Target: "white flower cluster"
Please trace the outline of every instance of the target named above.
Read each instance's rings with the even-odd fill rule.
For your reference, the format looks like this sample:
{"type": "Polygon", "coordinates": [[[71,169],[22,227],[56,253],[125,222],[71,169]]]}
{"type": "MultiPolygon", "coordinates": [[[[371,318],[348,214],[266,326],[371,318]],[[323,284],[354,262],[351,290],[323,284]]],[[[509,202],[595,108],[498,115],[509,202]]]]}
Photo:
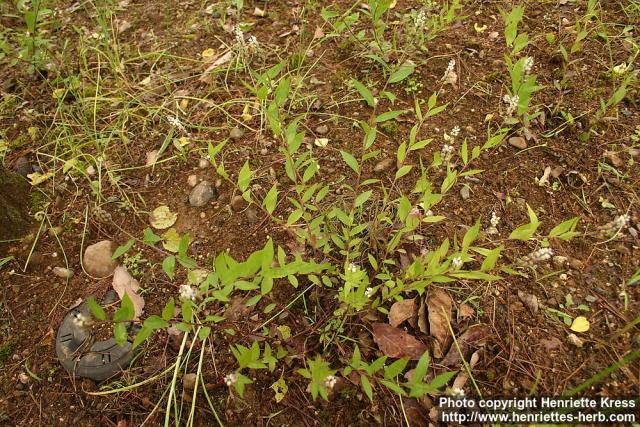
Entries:
{"type": "Polygon", "coordinates": [[[463,264],[461,257],[456,257],[452,259],[452,264],[451,264],[454,269],[456,269],[460,268],[463,264]]]}
{"type": "Polygon", "coordinates": [[[416,29],[420,29],[423,28],[426,23],[426,14],[424,10],[420,10],[417,14],[415,20],[415,25],[416,29]]]}
{"type": "Polygon", "coordinates": [[[526,75],[529,75],[533,69],[534,64],[534,60],[533,57],[527,57],[524,62],[524,68],[523,66],[526,75]]]}
{"type": "Polygon", "coordinates": [[[520,101],[519,96],[515,94],[511,96],[505,94],[503,98],[503,100],[507,105],[507,109],[506,111],[508,116],[512,116],[514,112],[516,112],[518,107],[519,101],[520,101]]]}
{"type": "Polygon", "coordinates": [[[365,295],[368,299],[369,298],[373,295],[373,288],[371,287],[367,287],[365,291],[365,295]]]}
{"type": "Polygon", "coordinates": [[[327,389],[332,390],[336,384],[337,382],[337,377],[334,376],[334,375],[330,375],[326,377],[324,381],[324,385],[327,389]]]}
{"type": "Polygon", "coordinates": [[[490,226],[487,230],[488,235],[489,234],[498,234],[497,226],[499,223],[501,218],[500,217],[496,215],[495,211],[492,211],[490,221],[490,226]]]}
{"type": "Polygon", "coordinates": [[[79,328],[83,328],[90,325],[91,323],[91,319],[87,316],[82,313],[78,313],[73,319],[73,324],[79,328]]]}
{"type": "Polygon", "coordinates": [[[257,49],[259,44],[257,38],[253,35],[249,35],[245,40],[245,35],[239,25],[234,26],[234,35],[236,44],[242,48],[246,48],[251,51],[257,49]]]}
{"type": "Polygon", "coordinates": [[[453,398],[464,398],[466,394],[463,388],[454,387],[450,389],[448,394],[453,398]]]}
{"type": "Polygon", "coordinates": [[[224,381],[226,385],[230,387],[236,384],[238,380],[238,377],[236,373],[230,373],[224,377],[224,381]]]}
{"type": "Polygon", "coordinates": [[[357,271],[357,267],[356,266],[354,263],[350,263],[348,267],[348,269],[351,273],[355,273],[357,271]]]}
{"type": "Polygon", "coordinates": [[[608,223],[600,227],[601,233],[608,236],[612,236],[629,226],[630,218],[629,214],[623,214],[618,216],[608,223]]]}
{"type": "Polygon", "coordinates": [[[245,44],[244,33],[238,24],[234,28],[234,34],[235,40],[238,45],[243,45],[245,44]]]}
{"type": "Polygon", "coordinates": [[[187,300],[195,300],[196,298],[196,290],[192,287],[188,285],[181,285],[179,291],[180,298],[187,300]]]}
{"type": "Polygon", "coordinates": [[[173,116],[169,115],[166,118],[170,125],[171,125],[183,133],[188,133],[184,125],[177,116],[173,116]]]}
{"type": "Polygon", "coordinates": [[[454,70],[455,68],[456,63],[455,59],[451,59],[449,62],[444,74],[442,80],[446,82],[457,81],[457,76],[454,70]]]}
{"type": "Polygon", "coordinates": [[[553,250],[550,248],[540,248],[530,253],[529,255],[525,256],[521,259],[521,263],[525,265],[531,266],[541,263],[550,259],[553,257],[553,250]]]}

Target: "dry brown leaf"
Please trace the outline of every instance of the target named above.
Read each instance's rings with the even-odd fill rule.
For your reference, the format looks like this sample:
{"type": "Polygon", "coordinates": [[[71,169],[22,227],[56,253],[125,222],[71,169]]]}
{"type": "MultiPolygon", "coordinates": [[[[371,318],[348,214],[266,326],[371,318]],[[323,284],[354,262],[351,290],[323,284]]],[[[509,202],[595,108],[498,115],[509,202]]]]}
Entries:
{"type": "Polygon", "coordinates": [[[539,305],[538,298],[534,295],[525,293],[521,291],[518,291],[518,297],[522,302],[533,314],[537,313],[539,309],[539,305]]]}
{"type": "Polygon", "coordinates": [[[434,356],[438,358],[442,357],[443,353],[448,341],[450,335],[449,328],[449,324],[451,316],[453,302],[447,292],[440,289],[434,289],[429,294],[427,301],[428,315],[430,335],[437,339],[434,348],[434,356]]]}
{"type": "MultiPolygon", "coordinates": [[[[466,383],[469,378],[468,374],[465,372],[460,372],[456,377],[452,386],[452,389],[463,389],[466,383]]],[[[480,358],[479,351],[475,351],[472,355],[469,362],[469,367],[472,371],[474,367],[478,362],[480,358]]]]}
{"type": "Polygon", "coordinates": [[[373,338],[382,352],[386,355],[393,358],[401,358],[405,357],[414,360],[419,359],[427,349],[426,345],[415,338],[403,330],[384,323],[375,323],[373,326],[373,338]]]}
{"type": "Polygon", "coordinates": [[[475,311],[470,305],[465,303],[460,306],[458,310],[458,317],[464,320],[474,317],[475,311]]]}
{"type": "Polygon", "coordinates": [[[420,306],[418,310],[418,326],[421,332],[425,333],[423,334],[428,334],[427,319],[426,308],[426,304],[424,300],[422,300],[420,306]]]}
{"type": "Polygon", "coordinates": [[[227,63],[232,59],[233,55],[233,51],[228,51],[223,54],[216,57],[212,57],[212,62],[210,66],[204,71],[199,80],[203,82],[209,82],[209,75],[218,67],[227,63]]]}
{"type": "Polygon", "coordinates": [[[416,314],[416,305],[414,299],[405,299],[407,300],[395,302],[391,307],[389,314],[389,325],[396,327],[416,314]]]}
{"type": "Polygon", "coordinates": [[[140,288],[138,281],[130,275],[126,268],[119,266],[115,269],[112,284],[113,288],[121,299],[122,299],[126,292],[133,304],[135,312],[135,318],[138,319],[142,314],[145,303],[144,299],[136,293],[140,288]]]}
{"type": "Polygon", "coordinates": [[[325,35],[323,31],[320,27],[317,27],[314,33],[314,39],[320,39],[324,37],[325,35]]]}
{"type": "Polygon", "coordinates": [[[459,353],[457,346],[453,343],[445,357],[440,363],[445,366],[450,367],[456,365],[462,361],[460,351],[466,357],[472,348],[479,347],[485,344],[490,331],[488,326],[483,324],[479,324],[469,327],[457,340],[460,349],[459,353]]]}

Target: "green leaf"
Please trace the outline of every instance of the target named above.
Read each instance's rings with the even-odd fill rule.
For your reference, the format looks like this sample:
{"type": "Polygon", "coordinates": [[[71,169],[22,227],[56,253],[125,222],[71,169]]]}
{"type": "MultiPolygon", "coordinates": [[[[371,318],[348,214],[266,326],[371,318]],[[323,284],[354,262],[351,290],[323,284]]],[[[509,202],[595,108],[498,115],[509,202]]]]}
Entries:
{"type": "Polygon", "coordinates": [[[360,375],[361,385],[363,390],[372,403],[373,401],[373,392],[372,387],[367,376],[363,374],[360,375]]]}
{"type": "Polygon", "coordinates": [[[137,333],[133,342],[132,347],[134,349],[136,348],[145,341],[153,334],[153,330],[149,327],[143,326],[137,333]]]}
{"type": "Polygon", "coordinates": [[[355,203],[355,207],[359,207],[363,205],[371,196],[373,192],[374,191],[370,190],[362,193],[357,197],[355,203]]]}
{"type": "Polygon", "coordinates": [[[126,322],[134,319],[135,313],[134,306],[129,296],[126,292],[122,298],[120,307],[115,313],[113,317],[113,322],[126,322]]]}
{"type": "Polygon", "coordinates": [[[161,329],[165,328],[169,326],[168,322],[162,318],[156,315],[151,316],[145,320],[143,325],[153,330],[161,329]]]}
{"type": "Polygon", "coordinates": [[[125,244],[120,246],[116,249],[112,255],[112,260],[115,260],[121,256],[125,253],[132,247],[135,242],[134,238],[129,240],[125,244]]]}
{"type": "Polygon", "coordinates": [[[573,234],[578,223],[581,217],[577,216],[563,222],[552,229],[547,237],[557,237],[563,240],[568,240],[565,235],[568,234],[571,236],[569,238],[574,237],[572,236],[579,233],[573,234]]]}
{"type": "Polygon", "coordinates": [[[87,303],[92,314],[97,320],[101,321],[105,321],[107,317],[106,313],[102,307],[95,301],[93,297],[90,297],[87,301],[87,303]]]}
{"type": "Polygon", "coordinates": [[[143,242],[148,245],[153,245],[161,241],[162,237],[159,236],[154,233],[151,228],[146,228],[144,231],[143,242]]]}
{"type": "Polygon", "coordinates": [[[370,107],[374,107],[375,105],[375,99],[370,90],[360,82],[356,79],[352,79],[351,81],[353,85],[362,97],[367,103],[370,107]]]}
{"type": "Polygon", "coordinates": [[[239,173],[238,180],[238,186],[243,193],[248,189],[251,179],[252,173],[247,159],[244,164],[239,173]]]}
{"type": "Polygon", "coordinates": [[[115,323],[114,326],[114,338],[117,344],[121,346],[125,345],[128,339],[127,326],[123,323],[115,323]]]}
{"type": "Polygon", "coordinates": [[[175,302],[173,297],[170,297],[162,311],[162,318],[166,321],[168,321],[172,319],[174,315],[175,306],[175,302]]]}
{"type": "Polygon", "coordinates": [[[397,171],[395,175],[395,179],[398,179],[404,176],[410,172],[412,168],[412,165],[404,165],[397,171]]]}
{"type": "Polygon", "coordinates": [[[265,208],[269,214],[272,214],[275,209],[277,202],[278,192],[276,184],[274,184],[265,197],[264,201],[263,199],[263,204],[265,208]]]}
{"type": "Polygon", "coordinates": [[[405,112],[402,110],[396,110],[394,111],[389,111],[381,114],[376,117],[375,120],[376,123],[380,123],[397,118],[399,116],[405,112]]]}
{"type": "Polygon", "coordinates": [[[403,80],[413,73],[415,69],[415,64],[405,63],[397,68],[391,75],[389,78],[388,83],[392,84],[397,83],[403,80]]]}
{"type": "Polygon", "coordinates": [[[175,270],[176,260],[175,256],[169,256],[163,260],[162,265],[163,270],[172,281],[173,279],[175,274],[175,270]]]}
{"type": "Polygon", "coordinates": [[[393,379],[397,376],[403,372],[408,362],[408,359],[398,359],[390,365],[384,367],[384,377],[389,380],[393,379]]]}
{"type": "Polygon", "coordinates": [[[360,174],[360,170],[358,162],[353,155],[345,151],[341,150],[340,152],[343,159],[347,164],[356,174],[360,174]]]}

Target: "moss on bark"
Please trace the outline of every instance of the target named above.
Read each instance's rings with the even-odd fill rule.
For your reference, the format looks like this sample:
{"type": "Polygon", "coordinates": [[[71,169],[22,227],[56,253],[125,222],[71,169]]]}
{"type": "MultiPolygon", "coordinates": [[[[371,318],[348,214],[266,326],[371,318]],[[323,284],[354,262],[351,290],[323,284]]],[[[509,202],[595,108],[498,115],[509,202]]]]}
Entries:
{"type": "Polygon", "coordinates": [[[24,233],[28,225],[28,218],[25,212],[27,210],[29,187],[28,183],[20,176],[10,172],[0,165],[0,240],[6,240],[21,237],[24,233]]]}

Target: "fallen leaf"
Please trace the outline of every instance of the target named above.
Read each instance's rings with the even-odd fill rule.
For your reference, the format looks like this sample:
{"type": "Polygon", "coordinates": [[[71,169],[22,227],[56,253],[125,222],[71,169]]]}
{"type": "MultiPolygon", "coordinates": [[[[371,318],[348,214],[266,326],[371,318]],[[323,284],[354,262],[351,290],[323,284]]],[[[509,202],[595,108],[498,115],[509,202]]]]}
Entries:
{"type": "Polygon", "coordinates": [[[537,313],[539,309],[539,305],[538,298],[534,295],[525,293],[519,290],[518,293],[518,297],[522,302],[533,314],[537,313]]]}
{"type": "Polygon", "coordinates": [[[46,181],[55,175],[51,172],[48,172],[44,174],[38,173],[40,172],[37,172],[26,175],[29,179],[32,186],[36,186],[46,181]]]}
{"type": "Polygon", "coordinates": [[[264,17],[266,16],[266,12],[262,9],[256,6],[254,9],[253,14],[253,16],[264,17]]]}
{"type": "MultiPolygon", "coordinates": [[[[460,372],[456,377],[452,386],[452,389],[463,389],[464,386],[469,378],[468,374],[465,372],[460,372]]],[[[480,352],[476,350],[472,355],[469,362],[469,366],[470,370],[474,370],[473,369],[480,359],[480,352]]]]}
{"type": "Polygon", "coordinates": [[[113,288],[121,299],[122,299],[126,292],[133,304],[135,312],[135,319],[138,319],[142,314],[145,303],[144,299],[136,293],[140,288],[138,281],[132,277],[125,267],[119,266],[115,269],[112,284],[113,288]]]}
{"type": "Polygon", "coordinates": [[[278,381],[274,382],[270,387],[274,392],[275,396],[274,396],[276,403],[277,403],[281,402],[284,398],[288,391],[288,386],[283,378],[284,377],[280,377],[278,381]]]}
{"type": "Polygon", "coordinates": [[[458,347],[453,343],[445,357],[440,363],[445,366],[450,367],[456,365],[462,361],[461,354],[466,357],[472,348],[479,347],[485,344],[489,333],[489,326],[483,324],[479,324],[469,327],[457,340],[459,348],[460,346],[460,351],[458,351],[458,347]]]}
{"type": "Polygon", "coordinates": [[[590,326],[590,324],[587,318],[583,316],[579,316],[574,319],[570,328],[572,331],[582,333],[580,332],[585,332],[589,330],[590,326]]]}
{"type": "Polygon", "coordinates": [[[574,334],[569,334],[568,337],[569,342],[573,345],[580,348],[583,347],[584,343],[583,340],[574,334]]]}
{"type": "Polygon", "coordinates": [[[437,339],[434,348],[434,356],[439,358],[442,357],[444,349],[450,336],[449,328],[449,324],[451,317],[452,305],[452,301],[448,293],[440,289],[434,289],[429,294],[427,298],[427,303],[429,326],[430,335],[437,339]]]}
{"type": "MultiPolygon", "coordinates": [[[[233,55],[233,51],[227,51],[227,52],[217,57],[213,60],[211,64],[203,73],[200,77],[199,80],[203,82],[209,82],[209,75],[218,67],[227,63],[232,59],[233,55]]],[[[208,58],[210,59],[214,57],[208,58]]]]}
{"type": "Polygon", "coordinates": [[[158,150],[154,150],[146,153],[146,166],[151,166],[155,164],[158,160],[158,154],[159,154],[158,150]]]}
{"type": "Polygon", "coordinates": [[[323,28],[317,27],[315,30],[314,34],[313,39],[320,39],[324,37],[325,35],[322,29],[323,28]]]}
{"type": "Polygon", "coordinates": [[[201,54],[202,58],[206,59],[210,58],[215,55],[215,50],[211,48],[207,48],[209,49],[205,49],[201,54]]]}
{"type": "Polygon", "coordinates": [[[389,314],[389,325],[396,327],[416,314],[416,305],[414,299],[406,299],[403,301],[399,301],[394,303],[391,307],[389,314]]]}
{"type": "Polygon", "coordinates": [[[422,300],[420,306],[418,310],[418,321],[417,319],[418,326],[421,332],[425,333],[423,334],[428,334],[427,318],[426,309],[426,304],[424,300],[422,300]]]}
{"type": "Polygon", "coordinates": [[[177,214],[172,212],[168,206],[163,205],[158,207],[151,213],[150,218],[150,223],[154,228],[159,229],[166,229],[172,226],[176,222],[177,218],[177,214]]]}
{"type": "Polygon", "coordinates": [[[473,317],[475,313],[475,310],[470,305],[465,303],[460,306],[458,310],[458,314],[459,318],[464,319],[468,319],[473,317]]]}
{"type": "Polygon", "coordinates": [[[314,144],[317,146],[321,148],[323,148],[327,146],[329,142],[329,139],[327,138],[317,138],[314,140],[314,144]]]}
{"type": "Polygon", "coordinates": [[[165,249],[170,252],[174,253],[178,252],[181,240],[181,237],[175,228],[171,228],[165,232],[162,236],[164,240],[162,244],[165,249]]]}
{"type": "Polygon", "coordinates": [[[399,358],[406,357],[413,360],[419,359],[427,350],[427,346],[403,330],[384,323],[373,323],[373,338],[382,352],[386,355],[393,358],[399,358]]]}

